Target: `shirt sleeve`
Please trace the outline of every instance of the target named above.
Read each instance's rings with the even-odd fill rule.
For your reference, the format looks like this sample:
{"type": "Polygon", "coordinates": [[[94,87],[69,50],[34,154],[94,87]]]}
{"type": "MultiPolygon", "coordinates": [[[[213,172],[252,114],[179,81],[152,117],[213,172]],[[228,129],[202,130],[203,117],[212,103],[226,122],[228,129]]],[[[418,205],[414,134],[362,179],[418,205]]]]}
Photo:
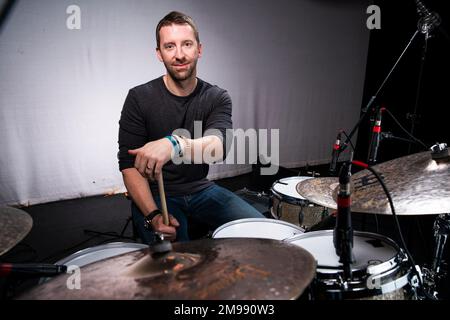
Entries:
{"type": "Polygon", "coordinates": [[[222,91],[218,96],[216,100],[213,105],[212,109],[205,122],[205,127],[204,131],[215,129],[221,132],[218,134],[212,134],[219,136],[223,143],[223,161],[231,148],[232,139],[227,139],[226,133],[227,129],[232,129],[232,101],[230,96],[227,91],[222,91]]]}
{"type": "Polygon", "coordinates": [[[147,132],[143,115],[137,101],[133,90],[130,90],[127,96],[121,113],[121,117],[119,123],[118,143],[119,147],[118,156],[119,167],[120,171],[129,168],[134,167],[135,156],[129,155],[128,150],[142,147],[147,141],[147,132]]]}

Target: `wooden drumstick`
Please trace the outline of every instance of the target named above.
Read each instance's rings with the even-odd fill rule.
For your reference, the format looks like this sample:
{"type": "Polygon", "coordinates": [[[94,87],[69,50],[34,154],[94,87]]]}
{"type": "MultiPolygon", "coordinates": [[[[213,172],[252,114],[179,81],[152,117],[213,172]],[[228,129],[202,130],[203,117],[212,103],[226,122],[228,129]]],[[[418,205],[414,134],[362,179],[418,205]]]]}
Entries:
{"type": "Polygon", "coordinates": [[[158,179],[158,185],[161,203],[162,208],[163,222],[165,225],[169,225],[169,220],[167,206],[164,188],[163,175],[162,170],[161,172],[158,179]]]}

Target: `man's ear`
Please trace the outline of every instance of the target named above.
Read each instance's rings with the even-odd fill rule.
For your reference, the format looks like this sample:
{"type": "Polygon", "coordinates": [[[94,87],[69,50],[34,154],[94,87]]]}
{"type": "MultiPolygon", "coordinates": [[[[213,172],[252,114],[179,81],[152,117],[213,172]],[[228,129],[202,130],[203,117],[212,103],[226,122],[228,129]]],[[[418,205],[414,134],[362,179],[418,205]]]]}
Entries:
{"type": "Polygon", "coordinates": [[[156,48],[156,53],[158,58],[160,62],[163,62],[163,58],[162,58],[160,49],[158,48],[156,48]]]}
{"type": "Polygon", "coordinates": [[[201,57],[203,52],[203,48],[202,43],[199,43],[198,45],[199,59],[201,57]]]}

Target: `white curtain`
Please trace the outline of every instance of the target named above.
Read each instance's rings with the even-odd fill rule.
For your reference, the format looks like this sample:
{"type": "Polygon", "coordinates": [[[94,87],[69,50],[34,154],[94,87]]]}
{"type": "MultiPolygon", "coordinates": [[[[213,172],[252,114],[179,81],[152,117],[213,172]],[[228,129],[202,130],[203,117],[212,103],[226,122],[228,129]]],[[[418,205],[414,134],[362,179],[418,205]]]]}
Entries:
{"type": "MultiPolygon", "coordinates": [[[[164,15],[173,10],[184,11],[196,20],[205,52],[199,63],[199,77],[228,90],[233,100],[233,120],[235,128],[279,129],[280,141],[279,160],[281,166],[291,167],[329,162],[332,145],[338,128],[350,129],[358,118],[362,95],[369,35],[366,25],[368,1],[337,3],[331,1],[295,0],[176,0],[76,0],[80,12],[80,29],[69,29],[66,23],[73,23],[73,11],[65,12],[76,1],[44,0],[21,0],[17,4],[0,30],[0,204],[30,204],[102,194],[112,194],[125,191],[117,162],[117,137],[120,114],[128,89],[162,75],[166,71],[155,55],[155,26],[164,15]]],[[[213,165],[209,173],[212,179],[248,172],[250,165],[213,165]]]]}

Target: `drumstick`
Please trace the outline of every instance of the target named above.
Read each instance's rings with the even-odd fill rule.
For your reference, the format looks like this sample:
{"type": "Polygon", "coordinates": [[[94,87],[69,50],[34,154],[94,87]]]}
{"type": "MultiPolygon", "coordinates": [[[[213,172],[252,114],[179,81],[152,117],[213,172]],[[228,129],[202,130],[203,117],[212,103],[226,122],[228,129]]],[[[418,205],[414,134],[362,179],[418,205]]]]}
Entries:
{"type": "Polygon", "coordinates": [[[158,185],[161,202],[163,219],[163,223],[166,225],[169,225],[169,220],[167,206],[164,188],[163,177],[163,175],[162,170],[161,172],[158,179],[158,185]]]}

